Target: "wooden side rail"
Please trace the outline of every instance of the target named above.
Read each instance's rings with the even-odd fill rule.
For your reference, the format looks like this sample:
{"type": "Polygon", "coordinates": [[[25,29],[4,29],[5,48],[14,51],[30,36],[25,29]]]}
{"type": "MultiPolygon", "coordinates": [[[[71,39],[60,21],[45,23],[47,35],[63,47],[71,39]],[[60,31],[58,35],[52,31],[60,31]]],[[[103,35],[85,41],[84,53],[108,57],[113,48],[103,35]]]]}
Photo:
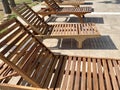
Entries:
{"type": "Polygon", "coordinates": [[[21,86],[17,85],[5,84],[0,84],[0,90],[49,90],[47,89],[42,89],[33,87],[21,86]]]}

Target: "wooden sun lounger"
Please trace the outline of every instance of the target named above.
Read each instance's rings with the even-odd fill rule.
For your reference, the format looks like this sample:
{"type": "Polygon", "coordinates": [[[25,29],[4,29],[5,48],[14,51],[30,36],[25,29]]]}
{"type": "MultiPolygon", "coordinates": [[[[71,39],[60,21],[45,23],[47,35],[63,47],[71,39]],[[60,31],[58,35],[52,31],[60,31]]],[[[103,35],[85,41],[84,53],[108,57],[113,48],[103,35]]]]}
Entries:
{"type": "MultiPolygon", "coordinates": [[[[85,0],[56,0],[54,1],[60,5],[71,5],[77,7],[78,7],[82,4],[84,4],[85,0]]],[[[46,5],[46,3],[44,2],[41,4],[46,5]]]]}
{"type": "Polygon", "coordinates": [[[78,41],[78,47],[81,48],[82,48],[82,43],[85,39],[89,38],[93,38],[98,37],[100,36],[99,32],[98,32],[96,27],[94,23],[70,23],[64,24],[66,23],[60,24],[48,24],[35,12],[26,4],[25,3],[21,5],[14,8],[12,8],[14,12],[24,20],[32,29],[35,34],[37,34],[37,37],[44,38],[71,38],[71,37],[78,41]]]}
{"type": "MultiPolygon", "coordinates": [[[[93,90],[119,90],[120,88],[120,59],[101,58],[89,57],[76,56],[62,55],[57,55],[52,52],[35,37],[33,33],[32,33],[19,22],[15,19],[13,19],[1,25],[0,26],[0,54],[0,59],[6,63],[11,67],[28,82],[32,85],[29,86],[32,86],[37,87],[41,89],[58,90],[88,90],[86,89],[93,90]]],[[[13,86],[12,90],[16,90],[17,87],[13,86]]],[[[2,86],[4,88],[5,88],[3,84],[2,86]]]]}
{"type": "Polygon", "coordinates": [[[38,14],[41,14],[43,17],[48,15],[48,16],[52,14],[61,14],[59,15],[68,14],[73,14],[79,17],[81,22],[83,22],[83,18],[86,13],[91,13],[93,10],[93,8],[89,7],[59,7],[59,5],[53,0],[44,0],[46,4],[47,4],[49,8],[44,8],[39,11],[38,10],[38,14]]]}

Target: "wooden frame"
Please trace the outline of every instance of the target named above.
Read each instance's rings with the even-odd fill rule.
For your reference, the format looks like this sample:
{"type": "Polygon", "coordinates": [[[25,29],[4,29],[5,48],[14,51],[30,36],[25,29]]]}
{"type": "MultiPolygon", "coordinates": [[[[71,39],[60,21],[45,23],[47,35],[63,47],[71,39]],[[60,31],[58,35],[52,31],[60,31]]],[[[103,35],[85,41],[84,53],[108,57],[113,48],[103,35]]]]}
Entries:
{"type": "Polygon", "coordinates": [[[53,0],[45,0],[45,2],[48,6],[50,8],[42,8],[39,12],[38,10],[38,14],[41,14],[43,17],[48,16],[52,14],[61,14],[59,15],[68,14],[73,14],[79,17],[81,22],[83,22],[83,18],[85,14],[90,13],[93,11],[93,8],[89,7],[61,7],[53,0]]]}
{"type": "MultiPolygon", "coordinates": [[[[56,55],[53,53],[44,45],[26,28],[17,20],[13,19],[1,25],[0,26],[0,40],[2,40],[0,44],[0,60],[4,61],[7,64],[11,67],[21,76],[28,82],[32,85],[31,86],[37,87],[41,89],[47,89],[52,90],[50,89],[71,90],[80,90],[78,89],[84,90],[88,88],[90,90],[94,90],[98,89],[103,90],[107,89],[110,90],[114,89],[115,90],[119,90],[120,80],[120,59],[101,58],[89,57],[76,56],[62,55],[56,55]]],[[[15,87],[10,86],[14,89],[18,89],[20,86],[18,87],[13,86],[15,87]]],[[[10,85],[4,87],[4,85],[1,86],[4,88],[10,87],[8,86],[10,85]]]]}
{"type": "Polygon", "coordinates": [[[6,64],[4,63],[0,63],[0,80],[2,80],[6,78],[13,77],[11,76],[16,76],[17,74],[13,69],[6,64]]]}
{"type": "MultiPolygon", "coordinates": [[[[65,90],[80,90],[78,89],[84,90],[88,89],[90,90],[94,90],[98,89],[103,90],[107,89],[110,90],[114,89],[115,90],[119,90],[120,86],[120,59],[101,58],[91,57],[74,56],[64,55],[56,55],[53,53],[35,37],[33,33],[32,33],[26,28],[17,20],[13,19],[1,25],[0,26],[0,40],[2,40],[0,44],[0,59],[6,63],[11,67],[28,82],[32,85],[31,86],[37,87],[41,89],[58,90],[56,89],[65,90]]],[[[13,87],[13,90],[17,88],[13,87]]]]}
{"type": "Polygon", "coordinates": [[[47,89],[43,89],[32,87],[22,86],[18,85],[6,84],[0,84],[0,90],[49,90],[47,89]]]}
{"type": "Polygon", "coordinates": [[[39,39],[40,38],[71,38],[71,37],[75,39],[78,43],[78,48],[82,48],[82,43],[85,39],[90,38],[95,38],[100,36],[99,32],[98,32],[96,27],[94,23],[70,23],[64,24],[66,23],[60,24],[48,24],[35,12],[26,4],[24,2],[23,4],[14,8],[11,9],[19,16],[31,27],[33,31],[39,39]]]}

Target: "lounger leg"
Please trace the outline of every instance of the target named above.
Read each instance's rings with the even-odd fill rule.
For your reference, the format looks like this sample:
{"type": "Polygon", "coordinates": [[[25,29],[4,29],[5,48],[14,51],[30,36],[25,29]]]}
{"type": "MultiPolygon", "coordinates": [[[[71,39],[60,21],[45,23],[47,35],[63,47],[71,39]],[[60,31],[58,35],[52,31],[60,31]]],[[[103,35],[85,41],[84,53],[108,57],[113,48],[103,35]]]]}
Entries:
{"type": "Polygon", "coordinates": [[[72,5],[75,7],[79,7],[79,5],[72,5]]]}
{"type": "Polygon", "coordinates": [[[85,18],[85,15],[83,15],[83,18],[85,18]]]}
{"type": "Polygon", "coordinates": [[[80,22],[83,23],[84,22],[83,19],[83,15],[74,14],[80,18],[80,22]]]}
{"type": "Polygon", "coordinates": [[[51,14],[47,15],[50,17],[51,17],[51,14]]]}
{"type": "Polygon", "coordinates": [[[86,38],[75,38],[77,42],[77,46],[78,48],[82,48],[82,44],[85,39],[86,38]]]}
{"type": "Polygon", "coordinates": [[[80,22],[83,23],[84,23],[82,15],[80,15],[79,19],[80,17],[80,22]]]}

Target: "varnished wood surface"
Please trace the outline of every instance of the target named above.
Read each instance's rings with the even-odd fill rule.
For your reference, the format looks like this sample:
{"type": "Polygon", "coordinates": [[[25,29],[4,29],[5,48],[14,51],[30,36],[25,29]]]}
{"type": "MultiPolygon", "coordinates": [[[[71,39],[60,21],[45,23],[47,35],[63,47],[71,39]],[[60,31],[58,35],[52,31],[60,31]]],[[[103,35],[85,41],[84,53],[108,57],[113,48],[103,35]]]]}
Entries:
{"type": "MultiPolygon", "coordinates": [[[[18,80],[14,79],[15,80],[14,84],[21,85],[19,86],[23,85],[21,81],[25,80],[27,84],[24,85],[37,87],[45,89],[56,90],[60,89],[63,90],[87,90],[85,89],[94,90],[119,90],[120,86],[120,75],[119,77],[120,71],[120,60],[118,59],[102,58],[74,56],[64,55],[56,55],[53,53],[46,47],[26,28],[19,21],[15,19],[13,19],[1,25],[0,26],[0,55],[0,59],[7,64],[0,64],[1,68],[0,70],[4,69],[4,65],[8,64],[10,68],[11,67],[15,70],[19,76],[18,80]]],[[[11,80],[13,80],[13,78],[9,77],[1,80],[1,83],[6,83],[10,84],[11,80]]],[[[7,69],[4,70],[5,73],[7,69]]],[[[11,68],[9,69],[12,70],[11,68]]]]}
{"type": "MultiPolygon", "coordinates": [[[[91,23],[74,23],[64,24],[66,23],[60,24],[48,24],[35,12],[26,4],[24,2],[23,4],[18,6],[14,8],[13,7],[13,11],[25,21],[32,29],[29,30],[35,34],[39,35],[39,37],[46,38],[70,38],[72,35],[72,38],[75,38],[78,42],[78,47],[81,48],[82,48],[82,43],[85,39],[90,38],[98,37],[100,36],[99,32],[98,32],[96,27],[95,24],[91,23]]],[[[74,10],[74,8],[71,8],[70,10],[75,11],[76,15],[80,16],[76,13],[77,10],[79,13],[79,10],[83,10],[83,14],[85,11],[85,10],[89,10],[89,8],[83,9],[82,7],[81,9],[77,8],[74,10]]],[[[65,11],[70,9],[68,8],[62,10],[63,13],[65,13],[67,12],[65,11]]]]}

